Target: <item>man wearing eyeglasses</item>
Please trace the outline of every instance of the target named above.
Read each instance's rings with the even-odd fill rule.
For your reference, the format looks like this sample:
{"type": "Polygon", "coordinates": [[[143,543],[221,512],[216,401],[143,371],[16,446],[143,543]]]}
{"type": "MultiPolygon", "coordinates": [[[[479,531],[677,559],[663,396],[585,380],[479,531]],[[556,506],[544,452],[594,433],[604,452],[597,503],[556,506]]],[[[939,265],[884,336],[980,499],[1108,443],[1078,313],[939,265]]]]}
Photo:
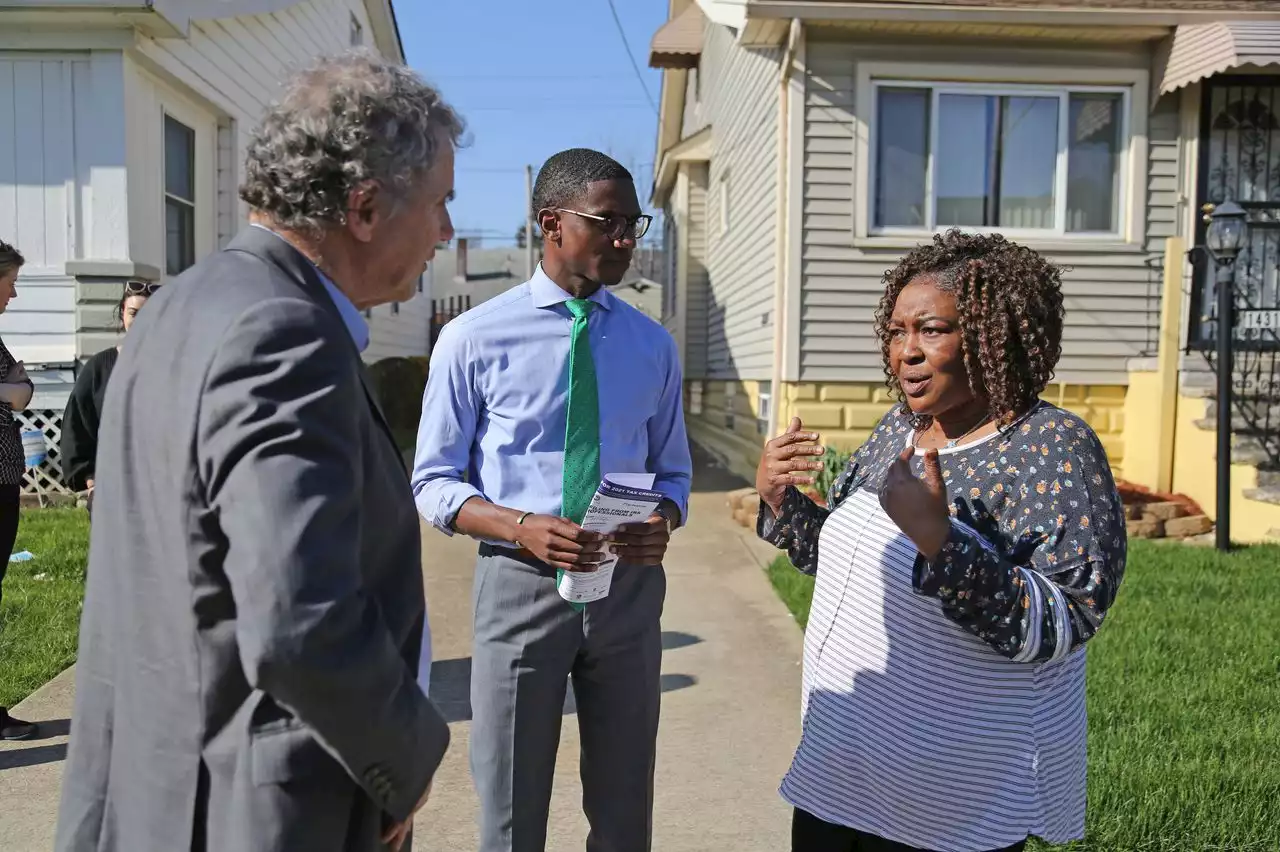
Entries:
{"type": "Polygon", "coordinates": [[[547,819],[567,682],[572,679],[582,746],[581,763],[589,852],[645,852],[650,848],[661,647],[659,620],[667,587],[662,565],[671,530],[686,522],[691,465],[681,402],[682,377],[674,341],[663,328],[611,294],[606,288],[621,281],[652,218],[642,214],[631,175],[619,163],[596,151],[574,148],[551,157],[537,175],[533,209],[544,238],[545,257],[532,279],[447,324],[432,354],[412,483],[420,513],[445,534],[463,533],[481,541],[475,584],[471,767],[481,801],[481,852],[526,852],[546,848],[547,819]],[[625,529],[614,539],[622,554],[607,597],[585,604],[569,604],[556,591],[559,571],[592,571],[602,558],[602,538],[578,526],[603,473],[651,473],[665,498],[649,521],[625,529]]]}

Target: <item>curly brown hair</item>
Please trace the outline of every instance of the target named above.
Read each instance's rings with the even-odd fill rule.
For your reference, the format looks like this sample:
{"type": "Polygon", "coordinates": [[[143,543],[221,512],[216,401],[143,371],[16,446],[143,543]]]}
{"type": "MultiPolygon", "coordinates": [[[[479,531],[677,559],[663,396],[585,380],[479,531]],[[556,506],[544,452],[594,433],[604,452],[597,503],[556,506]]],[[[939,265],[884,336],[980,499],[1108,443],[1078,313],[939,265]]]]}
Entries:
{"type": "MultiPolygon", "coordinates": [[[[880,340],[887,386],[898,401],[906,400],[889,363],[889,323],[899,294],[910,283],[922,278],[931,279],[939,289],[955,294],[959,318],[964,364],[971,390],[981,399],[987,399],[991,415],[1004,427],[1031,408],[1052,378],[1060,355],[1064,314],[1060,269],[1032,250],[1009,241],[999,234],[969,234],[954,228],[912,251],[883,277],[886,287],[875,315],[875,327],[880,340]]],[[[918,429],[927,426],[932,418],[925,416],[912,417],[918,429]]]]}

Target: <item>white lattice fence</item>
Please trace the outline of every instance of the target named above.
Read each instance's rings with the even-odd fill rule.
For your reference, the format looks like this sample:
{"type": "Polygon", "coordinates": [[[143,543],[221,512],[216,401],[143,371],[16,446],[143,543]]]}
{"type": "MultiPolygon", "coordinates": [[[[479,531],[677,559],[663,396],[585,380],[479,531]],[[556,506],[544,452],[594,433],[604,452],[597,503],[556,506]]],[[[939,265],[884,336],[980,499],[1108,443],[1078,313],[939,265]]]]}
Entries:
{"type": "Polygon", "coordinates": [[[39,430],[45,435],[46,447],[46,459],[38,468],[27,470],[24,476],[23,489],[24,493],[66,493],[70,490],[63,484],[63,474],[59,450],[61,434],[62,411],[47,409],[15,412],[14,416],[22,431],[39,430]]]}

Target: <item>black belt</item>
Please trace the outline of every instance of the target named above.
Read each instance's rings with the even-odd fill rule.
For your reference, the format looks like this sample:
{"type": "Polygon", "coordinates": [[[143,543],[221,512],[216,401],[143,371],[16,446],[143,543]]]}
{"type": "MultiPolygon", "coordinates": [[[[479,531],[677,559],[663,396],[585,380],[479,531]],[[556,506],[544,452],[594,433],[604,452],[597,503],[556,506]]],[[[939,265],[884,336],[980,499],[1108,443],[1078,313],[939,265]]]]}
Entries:
{"type": "Polygon", "coordinates": [[[484,557],[490,557],[501,556],[519,562],[537,570],[541,573],[555,575],[555,570],[540,560],[528,548],[512,548],[488,544],[482,542],[479,546],[479,556],[484,557]]]}

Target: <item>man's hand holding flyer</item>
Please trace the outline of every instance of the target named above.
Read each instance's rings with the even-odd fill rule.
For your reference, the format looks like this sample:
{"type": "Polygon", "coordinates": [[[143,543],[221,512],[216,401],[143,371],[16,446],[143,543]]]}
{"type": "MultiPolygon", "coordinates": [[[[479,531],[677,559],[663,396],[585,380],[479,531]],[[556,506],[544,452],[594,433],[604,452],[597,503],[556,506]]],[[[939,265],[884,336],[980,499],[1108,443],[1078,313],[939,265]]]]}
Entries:
{"type": "MultiPolygon", "coordinates": [[[[663,499],[663,495],[652,490],[654,474],[623,474],[614,473],[605,476],[596,492],[581,524],[584,529],[605,534],[612,533],[625,524],[645,522],[651,516],[663,499]]],[[[606,546],[606,558],[594,572],[564,572],[558,581],[558,591],[565,600],[574,603],[586,603],[606,597],[610,589],[613,571],[619,557],[610,544],[606,546]]]]}

